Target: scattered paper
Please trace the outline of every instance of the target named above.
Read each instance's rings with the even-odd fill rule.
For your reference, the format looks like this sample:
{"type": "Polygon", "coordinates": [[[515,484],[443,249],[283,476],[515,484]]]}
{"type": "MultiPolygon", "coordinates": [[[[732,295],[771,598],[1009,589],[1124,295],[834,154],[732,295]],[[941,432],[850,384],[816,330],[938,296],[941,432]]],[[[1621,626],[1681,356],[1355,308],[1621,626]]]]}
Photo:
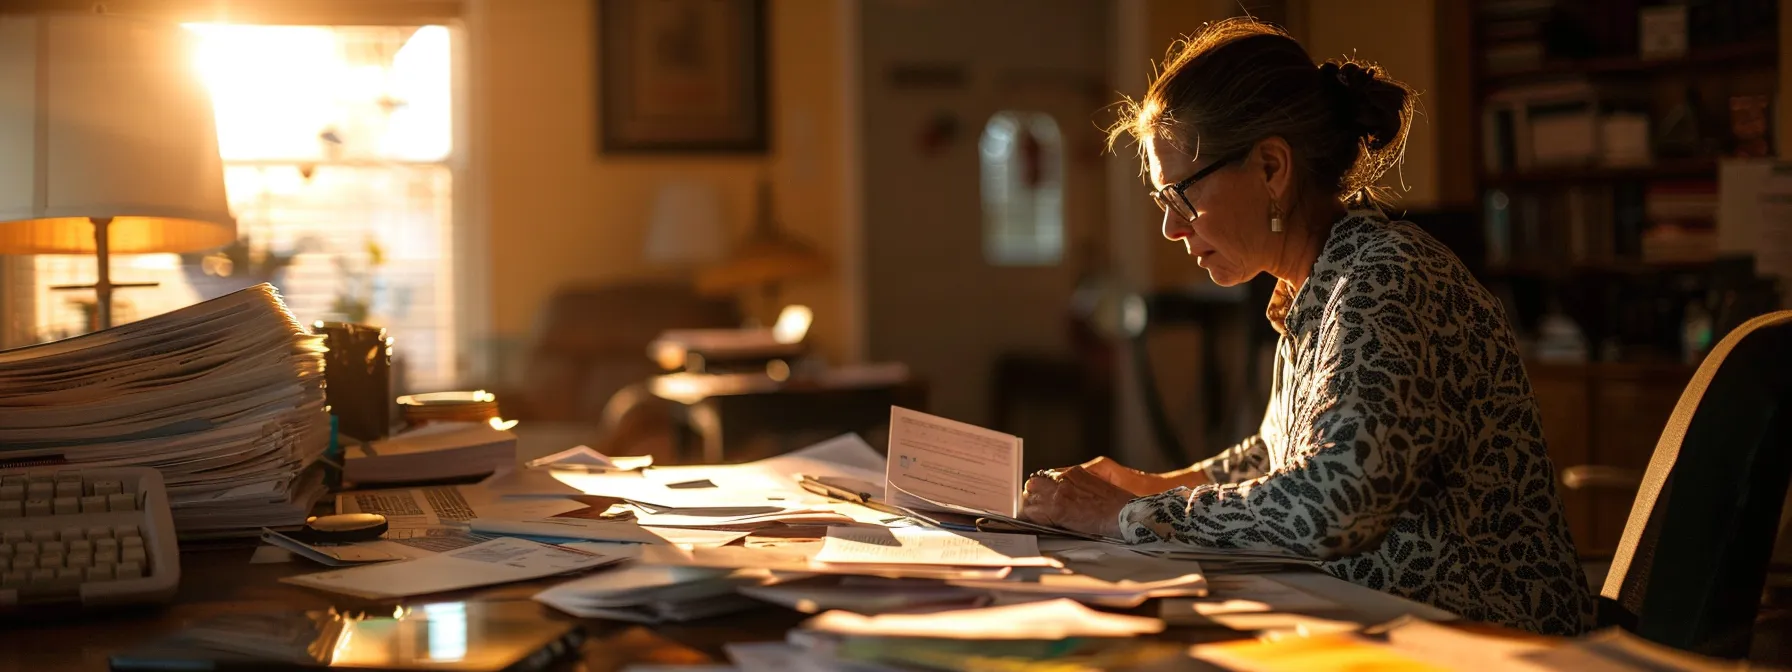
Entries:
{"type": "Polygon", "coordinates": [[[1157,619],[1108,613],[1092,610],[1072,600],[1058,599],[998,607],[867,616],[841,611],[830,611],[806,622],[803,629],[852,636],[899,637],[921,637],[951,639],[1020,640],[1057,640],[1072,637],[1127,637],[1161,632],[1165,625],[1157,619]]]}
{"type": "Polygon", "coordinates": [[[560,452],[528,461],[525,466],[531,468],[547,468],[565,470],[592,471],[630,471],[644,468],[652,464],[652,456],[627,456],[609,457],[584,445],[580,445],[560,452]]]}
{"type": "Polygon", "coordinates": [[[1035,538],[1029,535],[965,532],[916,528],[830,527],[822,549],[813,559],[821,563],[914,564],[929,565],[1031,567],[1056,566],[1056,562],[1039,554],[1035,538]]]}
{"type": "Polygon", "coordinates": [[[1731,672],[1753,668],[1746,662],[1721,660],[1697,655],[1653,643],[1616,628],[1607,628],[1565,644],[1519,655],[1515,662],[1528,664],[1533,667],[1517,667],[1513,669],[1572,670],[1579,672],[1731,672]]]}
{"type": "Polygon", "coordinates": [[[753,643],[730,643],[723,647],[729,659],[741,672],[791,672],[802,668],[808,654],[797,646],[782,642],[757,642],[753,643]]]}
{"type": "Polygon", "coordinates": [[[1240,631],[1263,632],[1298,632],[1311,633],[1352,631],[1368,624],[1336,602],[1315,596],[1259,575],[1217,575],[1208,577],[1209,597],[1198,599],[1167,599],[1160,604],[1160,615],[1167,623],[1197,627],[1218,626],[1240,631]]]}
{"type": "Polygon", "coordinates": [[[496,472],[478,485],[487,491],[501,496],[512,497],[528,497],[541,496],[560,497],[575,496],[585,494],[582,490],[555,476],[555,472],[541,469],[513,469],[496,472]]]}
{"type": "Polygon", "coordinates": [[[250,560],[250,564],[275,564],[291,562],[293,558],[293,553],[280,547],[269,545],[264,545],[256,548],[250,560]]]}
{"type": "Polygon", "coordinates": [[[598,555],[515,538],[499,538],[474,546],[421,559],[372,565],[279,579],[287,583],[373,599],[405,597],[532,579],[596,567],[620,561],[620,557],[598,555]]]}
{"type": "Polygon", "coordinates": [[[885,465],[887,484],[885,500],[901,507],[924,507],[937,502],[1013,518],[1019,515],[1023,447],[1019,437],[895,406],[891,410],[888,458],[885,465]]]}
{"type": "Polygon", "coordinates": [[[1346,633],[1327,633],[1310,636],[1290,636],[1213,644],[1197,645],[1190,650],[1191,657],[1237,672],[1308,672],[1314,670],[1396,670],[1400,672],[1447,672],[1450,668],[1432,665],[1410,657],[1390,647],[1374,644],[1346,633]]]}
{"type": "Polygon", "coordinates": [[[1109,581],[1077,574],[1042,574],[1032,581],[950,581],[952,585],[1020,595],[1032,595],[1067,598],[1090,604],[1113,607],[1135,607],[1150,599],[1172,597],[1198,596],[1206,593],[1206,579],[1199,574],[1147,582],[1123,581],[1109,581]]]}
{"type": "Polygon", "coordinates": [[[1501,670],[1542,672],[1551,669],[1600,670],[1597,665],[1579,665],[1555,667],[1524,661],[1524,656],[1564,647],[1561,643],[1480,635],[1418,619],[1406,618],[1377,628],[1384,635],[1387,645],[1419,660],[1453,669],[1485,669],[1497,666],[1501,670]]]}
{"type": "Polygon", "coordinates": [[[699,546],[722,546],[748,535],[746,530],[715,530],[700,528],[645,527],[632,520],[602,520],[556,517],[527,520],[477,519],[470,522],[473,532],[485,534],[617,542],[644,544],[683,544],[699,546]]]}
{"type": "Polygon", "coordinates": [[[814,614],[837,610],[869,615],[945,605],[969,606],[984,606],[988,601],[986,593],[979,589],[942,584],[932,581],[849,576],[827,576],[773,585],[741,588],[739,593],[803,613],[814,614]]]}
{"type": "Polygon", "coordinates": [[[604,618],[641,623],[653,623],[690,620],[740,611],[757,606],[758,602],[735,593],[738,588],[772,582],[771,576],[763,570],[739,570],[659,565],[632,562],[610,571],[595,573],[560,584],[536,594],[533,599],[580,618],[604,618]]]}

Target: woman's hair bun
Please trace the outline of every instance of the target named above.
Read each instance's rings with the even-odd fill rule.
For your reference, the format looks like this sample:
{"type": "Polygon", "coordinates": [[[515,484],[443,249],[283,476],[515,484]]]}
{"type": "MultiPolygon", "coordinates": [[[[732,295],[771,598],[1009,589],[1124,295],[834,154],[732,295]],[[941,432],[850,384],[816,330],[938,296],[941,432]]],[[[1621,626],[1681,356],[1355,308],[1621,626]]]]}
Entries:
{"type": "Polygon", "coordinates": [[[1384,77],[1379,68],[1372,65],[1367,66],[1348,60],[1330,60],[1319,66],[1322,84],[1335,91],[1341,113],[1349,126],[1371,151],[1379,151],[1398,140],[1403,133],[1409,101],[1406,88],[1384,77]]]}

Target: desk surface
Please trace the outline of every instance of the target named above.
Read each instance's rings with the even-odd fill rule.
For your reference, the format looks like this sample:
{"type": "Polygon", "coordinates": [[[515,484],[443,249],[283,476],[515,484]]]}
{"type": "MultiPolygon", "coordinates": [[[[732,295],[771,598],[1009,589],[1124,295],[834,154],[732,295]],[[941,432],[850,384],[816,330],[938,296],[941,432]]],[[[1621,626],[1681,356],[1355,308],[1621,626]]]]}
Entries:
{"type": "MultiPolygon", "coordinates": [[[[0,621],[0,670],[106,670],[109,655],[181,629],[186,624],[221,615],[298,609],[363,608],[383,603],[310,590],[277,582],[282,577],[326,569],[302,560],[272,564],[248,564],[252,549],[245,547],[182,552],[182,588],[170,606],[77,617],[0,621]]],[[[647,626],[595,620],[581,622],[590,636],[583,650],[584,671],[604,672],[637,663],[692,664],[727,662],[721,646],[731,642],[776,641],[809,616],[770,605],[753,611],[686,624],[647,626]]],[[[1322,573],[1272,574],[1279,581],[1340,603],[1360,604],[1364,622],[1378,622],[1406,613],[1426,613],[1427,607],[1349,584],[1322,573]]],[[[413,604],[457,599],[524,600],[555,580],[542,580],[402,601],[413,604]]],[[[1241,638],[1244,634],[1219,628],[1173,628],[1162,637],[1193,643],[1241,638]]],[[[1464,629],[1520,637],[1529,635],[1492,626],[1467,624],[1464,629]]],[[[1154,615],[1154,603],[1149,603],[1138,613],[1154,615]]]]}

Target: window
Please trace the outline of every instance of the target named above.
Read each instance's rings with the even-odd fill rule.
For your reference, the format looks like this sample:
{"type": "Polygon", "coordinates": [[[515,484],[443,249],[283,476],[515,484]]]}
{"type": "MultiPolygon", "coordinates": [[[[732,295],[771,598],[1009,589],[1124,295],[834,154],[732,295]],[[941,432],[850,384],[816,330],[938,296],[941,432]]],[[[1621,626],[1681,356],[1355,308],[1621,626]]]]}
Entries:
{"type": "Polygon", "coordinates": [[[1064,247],[1062,142],[1058,127],[1052,117],[1045,113],[1001,111],[990,118],[980,140],[985,259],[994,266],[1051,266],[1061,262],[1064,247]]]}
{"type": "MultiPolygon", "coordinates": [[[[121,289],[114,296],[114,321],[119,324],[168,311],[264,281],[277,285],[300,321],[356,321],[387,327],[395,340],[399,385],[407,391],[451,386],[455,378],[452,126],[450,34],[444,26],[282,26],[190,24],[200,38],[199,68],[213,95],[229,205],[238,222],[238,243],[219,251],[181,255],[118,255],[112,261],[115,282],[158,281],[155,288],[121,289]]],[[[28,282],[9,277],[10,299],[33,307],[35,330],[26,340],[45,341],[81,334],[91,329],[92,291],[59,292],[53,286],[90,283],[95,277],[95,259],[75,256],[38,256],[23,259],[28,282]]]]}

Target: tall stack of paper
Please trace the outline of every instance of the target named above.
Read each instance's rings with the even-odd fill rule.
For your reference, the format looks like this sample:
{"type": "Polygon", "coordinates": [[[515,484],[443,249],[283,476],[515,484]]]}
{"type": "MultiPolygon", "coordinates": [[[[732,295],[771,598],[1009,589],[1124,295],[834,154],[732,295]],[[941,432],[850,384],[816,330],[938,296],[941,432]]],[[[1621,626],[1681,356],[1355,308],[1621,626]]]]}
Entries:
{"type": "Polygon", "coordinates": [[[0,466],[47,464],[155,467],[162,471],[180,537],[256,535],[260,528],[300,524],[323,490],[321,474],[306,471],[328,447],[329,427],[322,386],[322,338],[308,333],[288,311],[272,286],[264,284],[120,327],[56,342],[0,352],[0,466]]]}

